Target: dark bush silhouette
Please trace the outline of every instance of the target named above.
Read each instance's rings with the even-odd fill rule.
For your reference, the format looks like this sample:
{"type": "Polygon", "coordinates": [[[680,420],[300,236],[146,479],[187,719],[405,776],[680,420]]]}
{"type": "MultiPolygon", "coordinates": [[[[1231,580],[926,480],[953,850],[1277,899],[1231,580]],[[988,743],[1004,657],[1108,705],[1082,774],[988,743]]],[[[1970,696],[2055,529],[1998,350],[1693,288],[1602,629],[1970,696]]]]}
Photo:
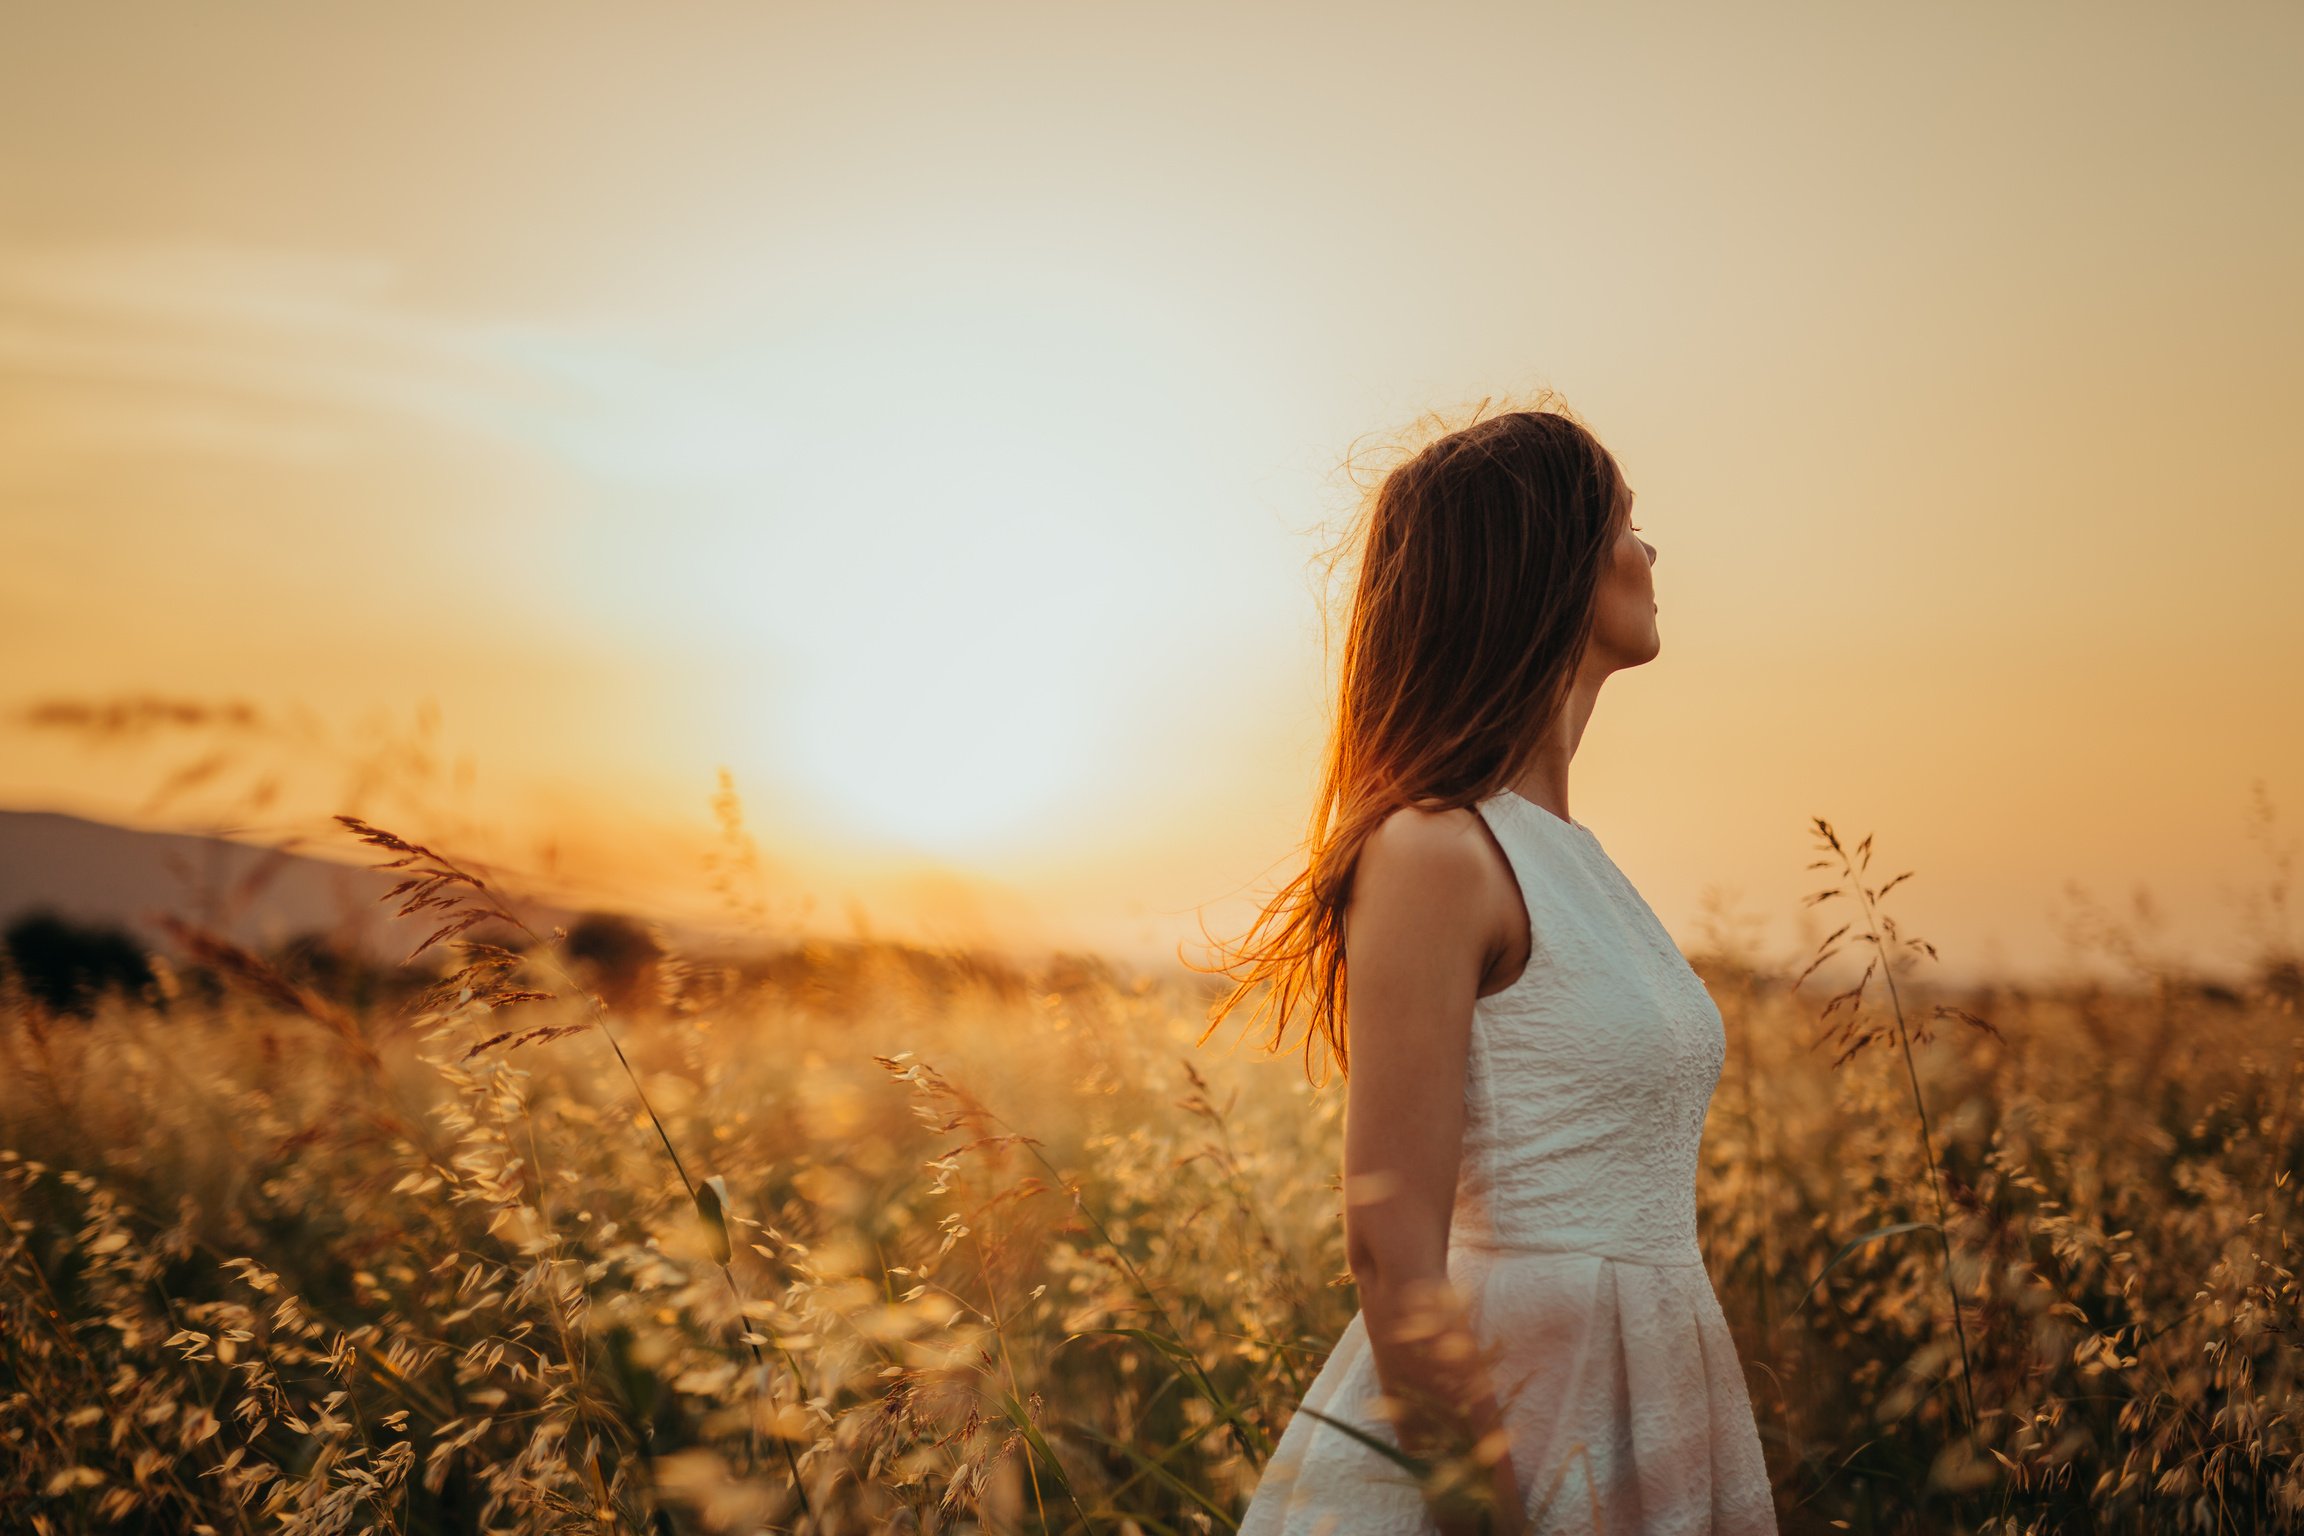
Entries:
{"type": "Polygon", "coordinates": [[[585,913],[569,930],[564,948],[572,960],[579,962],[591,985],[610,1006],[626,1010],[644,1001],[662,951],[645,927],[630,918],[611,912],[585,913]]]}
{"type": "Polygon", "coordinates": [[[380,964],[375,959],[320,929],[297,933],[271,953],[270,959],[282,973],[333,1001],[363,1013],[415,987],[415,978],[403,979],[398,968],[380,964]]]}
{"type": "Polygon", "coordinates": [[[81,924],[44,909],[20,916],[0,938],[11,966],[28,996],[56,1014],[92,1017],[98,999],[109,989],[134,997],[147,995],[156,980],[143,947],[125,931],[114,926],[81,924]]]}

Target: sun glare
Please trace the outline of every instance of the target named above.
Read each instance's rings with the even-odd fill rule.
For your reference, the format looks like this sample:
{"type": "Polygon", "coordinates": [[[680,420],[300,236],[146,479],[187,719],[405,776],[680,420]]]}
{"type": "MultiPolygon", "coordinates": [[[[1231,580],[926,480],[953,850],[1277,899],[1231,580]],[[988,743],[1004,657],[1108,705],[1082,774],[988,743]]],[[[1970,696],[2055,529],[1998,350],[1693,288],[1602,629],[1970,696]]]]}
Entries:
{"type": "Polygon", "coordinates": [[[1260,569],[1211,576],[1197,551],[1226,546],[1222,521],[1243,516],[1228,432],[1243,413],[1207,380],[1241,381],[1214,334],[1095,280],[1013,272],[902,278],[876,302],[665,361],[563,364],[592,402],[553,447],[590,475],[596,511],[567,555],[614,622],[684,646],[703,638],[721,659],[722,752],[810,801],[826,832],[971,862],[1026,852],[1056,836],[1141,741],[1140,702],[1186,659],[1221,640],[1215,583],[1263,579],[1260,569]]]}

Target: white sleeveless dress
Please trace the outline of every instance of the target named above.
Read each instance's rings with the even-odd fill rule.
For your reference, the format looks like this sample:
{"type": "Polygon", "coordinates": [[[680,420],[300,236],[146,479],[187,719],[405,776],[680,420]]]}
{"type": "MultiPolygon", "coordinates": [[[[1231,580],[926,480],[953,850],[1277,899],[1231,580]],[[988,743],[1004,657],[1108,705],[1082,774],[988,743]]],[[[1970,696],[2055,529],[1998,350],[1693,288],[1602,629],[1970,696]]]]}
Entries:
{"type": "MultiPolygon", "coordinates": [[[[1531,919],[1533,949],[1521,976],[1474,1006],[1465,1089],[1467,1118],[1446,1262],[1480,1344],[1503,1350],[1495,1380],[1534,1531],[1582,1536],[1750,1536],[1777,1531],[1769,1483],[1741,1365],[1698,1247],[1695,1188],[1702,1123],[1726,1054],[1722,1020],[1709,994],[1644,900],[1587,829],[1506,790],[1477,805],[1511,862],[1531,919]]],[[[1239,1536],[1412,1536],[1437,1530],[1404,1470],[1338,1428],[1300,1411],[1289,1420],[1245,1512],[1239,1536]]],[[[1397,1448],[1398,1438],[1369,1402],[1380,1392],[1363,1316],[1354,1314],[1302,1401],[1397,1448]]]]}

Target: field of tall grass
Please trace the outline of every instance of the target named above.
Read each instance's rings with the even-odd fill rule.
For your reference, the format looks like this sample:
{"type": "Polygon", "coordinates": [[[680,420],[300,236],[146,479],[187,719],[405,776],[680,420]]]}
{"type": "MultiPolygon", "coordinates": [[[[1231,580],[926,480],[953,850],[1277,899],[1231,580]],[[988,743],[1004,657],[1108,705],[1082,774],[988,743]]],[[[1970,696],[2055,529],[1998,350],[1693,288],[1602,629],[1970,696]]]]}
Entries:
{"type": "MultiPolygon", "coordinates": [[[[144,996],[106,995],[82,1018],[0,981],[0,1497],[11,1531],[1160,1532],[1230,1531],[1283,1425],[1354,1306],[1338,1215],[1342,1084],[1313,1089],[1297,1060],[1202,1039],[1212,978],[1128,973],[1086,957],[1035,968],[885,944],[817,945],[735,959],[673,954],[614,1004],[560,935],[522,931],[456,859],[353,822],[378,859],[400,864],[409,946],[444,932],[402,971],[358,984],[189,929],[144,996]]],[[[1922,942],[1895,934],[1884,885],[1818,823],[1840,990],[1720,940],[1695,958],[1726,1018],[1731,1048],[1706,1134],[1700,1201],[1706,1255],[1745,1362],[1786,1532],[2249,1532],[2304,1528],[2295,1207],[2304,1031],[2292,958],[2235,988],[2139,962],[2128,985],[1946,993],[1922,942]]]]}

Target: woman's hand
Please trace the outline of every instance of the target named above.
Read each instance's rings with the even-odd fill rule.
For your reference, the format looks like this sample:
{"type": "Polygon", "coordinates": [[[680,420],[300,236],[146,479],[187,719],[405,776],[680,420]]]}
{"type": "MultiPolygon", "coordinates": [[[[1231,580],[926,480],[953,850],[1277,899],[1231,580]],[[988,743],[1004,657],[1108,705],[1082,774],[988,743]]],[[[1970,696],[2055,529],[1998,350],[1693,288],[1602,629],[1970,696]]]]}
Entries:
{"type": "Polygon", "coordinates": [[[1495,1456],[1493,1464],[1477,1485],[1478,1493],[1460,1483],[1430,1506],[1435,1523],[1443,1536],[1526,1536],[1529,1526],[1525,1509],[1525,1496],[1500,1433],[1492,1438],[1495,1456]]]}
{"type": "Polygon", "coordinates": [[[1525,1507],[1525,1495],[1519,1484],[1510,1458],[1508,1454],[1500,1456],[1490,1479],[1493,1500],[1491,1536],[1525,1536],[1529,1528],[1525,1507]]]}

